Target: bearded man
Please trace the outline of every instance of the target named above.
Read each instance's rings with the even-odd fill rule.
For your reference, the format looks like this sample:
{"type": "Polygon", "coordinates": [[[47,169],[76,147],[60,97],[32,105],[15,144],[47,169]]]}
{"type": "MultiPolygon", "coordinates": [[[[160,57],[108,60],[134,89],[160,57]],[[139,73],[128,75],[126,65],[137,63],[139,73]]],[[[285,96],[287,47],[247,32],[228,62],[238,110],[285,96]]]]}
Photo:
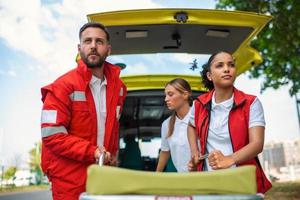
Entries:
{"type": "Polygon", "coordinates": [[[78,43],[78,51],[80,58],[77,63],[77,67],[63,75],[56,80],[51,84],[46,86],[41,89],[43,105],[41,120],[42,150],[42,158],[41,165],[44,172],[48,177],[52,186],[52,195],[54,200],[67,199],[69,200],[78,199],[80,194],[85,191],[87,167],[93,163],[97,163],[102,153],[105,152],[104,164],[109,165],[116,165],[116,159],[119,143],[119,120],[127,90],[125,86],[119,77],[121,68],[105,61],[110,54],[111,50],[111,46],[109,42],[109,34],[105,26],[99,23],[90,22],[83,25],[79,32],[80,45],[78,43]]]}

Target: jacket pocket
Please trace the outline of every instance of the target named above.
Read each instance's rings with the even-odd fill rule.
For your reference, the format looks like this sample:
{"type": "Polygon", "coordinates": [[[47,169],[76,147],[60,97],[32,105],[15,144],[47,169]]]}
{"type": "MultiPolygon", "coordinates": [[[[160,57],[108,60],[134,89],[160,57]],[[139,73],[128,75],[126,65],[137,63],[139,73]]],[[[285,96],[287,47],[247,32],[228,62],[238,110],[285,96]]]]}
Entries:
{"type": "Polygon", "coordinates": [[[84,102],[77,101],[79,102],[73,102],[72,105],[72,111],[86,112],[89,111],[88,105],[87,102],[82,101],[84,102]]]}
{"type": "Polygon", "coordinates": [[[94,124],[93,122],[91,113],[89,112],[89,108],[87,102],[73,102],[72,107],[71,116],[70,127],[69,125],[70,130],[69,130],[72,135],[75,135],[82,138],[88,139],[92,134],[92,124],[94,124]]]}

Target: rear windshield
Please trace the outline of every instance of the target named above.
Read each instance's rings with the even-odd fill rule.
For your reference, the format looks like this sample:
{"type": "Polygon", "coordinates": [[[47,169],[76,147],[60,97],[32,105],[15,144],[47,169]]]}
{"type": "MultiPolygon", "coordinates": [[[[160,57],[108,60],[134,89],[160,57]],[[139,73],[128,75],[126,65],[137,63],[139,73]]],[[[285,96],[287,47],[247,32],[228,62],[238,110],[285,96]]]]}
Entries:
{"type": "Polygon", "coordinates": [[[198,71],[202,70],[202,65],[207,62],[210,55],[204,54],[198,54],[176,53],[158,53],[156,54],[121,55],[111,56],[108,57],[108,61],[114,64],[118,63],[122,63],[126,65],[125,69],[121,71],[121,75],[126,75],[147,74],[171,74],[194,75],[200,75],[198,71]]]}

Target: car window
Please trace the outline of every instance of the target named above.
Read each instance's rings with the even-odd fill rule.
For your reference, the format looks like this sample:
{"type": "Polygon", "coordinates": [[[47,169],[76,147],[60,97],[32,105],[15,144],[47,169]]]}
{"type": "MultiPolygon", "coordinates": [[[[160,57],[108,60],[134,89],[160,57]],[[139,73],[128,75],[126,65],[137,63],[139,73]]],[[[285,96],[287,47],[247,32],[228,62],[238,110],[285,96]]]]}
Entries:
{"type": "Polygon", "coordinates": [[[202,69],[202,65],[207,61],[210,55],[204,54],[198,54],[176,53],[158,53],[156,54],[144,54],[132,55],[134,54],[128,55],[113,55],[108,57],[108,61],[112,63],[125,63],[126,67],[121,73],[121,75],[125,75],[148,74],[174,74],[199,75],[199,70],[202,69]],[[196,64],[198,68],[194,68],[194,70],[191,70],[192,66],[196,66],[194,65],[196,64]]]}

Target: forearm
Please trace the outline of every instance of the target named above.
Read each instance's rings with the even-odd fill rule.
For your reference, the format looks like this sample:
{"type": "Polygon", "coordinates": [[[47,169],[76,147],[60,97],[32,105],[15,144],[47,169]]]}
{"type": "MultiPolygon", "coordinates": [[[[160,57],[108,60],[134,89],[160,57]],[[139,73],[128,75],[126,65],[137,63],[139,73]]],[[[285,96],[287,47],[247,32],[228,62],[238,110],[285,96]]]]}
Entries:
{"type": "Polygon", "coordinates": [[[239,164],[251,159],[252,159],[258,155],[258,154],[262,152],[263,146],[263,142],[259,142],[261,141],[257,142],[251,142],[247,145],[236,152],[232,154],[232,158],[233,158],[235,164],[239,164]]]}
{"type": "Polygon", "coordinates": [[[230,155],[226,156],[224,156],[222,152],[219,150],[215,150],[211,152],[210,153],[208,157],[209,165],[214,169],[223,169],[228,168],[235,164],[240,164],[252,159],[255,157],[262,151],[264,142],[264,127],[254,127],[249,129],[249,143],[237,151],[230,155]]]}
{"type": "Polygon", "coordinates": [[[234,160],[235,164],[239,164],[254,158],[255,157],[260,153],[262,152],[264,143],[264,127],[262,126],[256,126],[249,129],[249,144],[248,144],[239,150],[235,152],[232,156],[233,160],[234,160]]]}
{"type": "Polygon", "coordinates": [[[190,147],[191,151],[191,155],[194,156],[194,155],[198,155],[198,150],[197,141],[196,130],[193,126],[189,125],[188,126],[188,140],[190,147]]]}
{"type": "Polygon", "coordinates": [[[163,171],[167,163],[169,158],[170,158],[170,151],[161,151],[159,157],[158,165],[157,166],[156,171],[161,172],[163,171]]]}
{"type": "Polygon", "coordinates": [[[54,153],[61,156],[74,160],[82,162],[88,162],[92,163],[95,162],[95,157],[94,155],[97,148],[97,146],[92,145],[90,142],[78,137],[67,134],[55,134],[55,135],[43,138],[43,142],[48,149],[54,153]]]}

